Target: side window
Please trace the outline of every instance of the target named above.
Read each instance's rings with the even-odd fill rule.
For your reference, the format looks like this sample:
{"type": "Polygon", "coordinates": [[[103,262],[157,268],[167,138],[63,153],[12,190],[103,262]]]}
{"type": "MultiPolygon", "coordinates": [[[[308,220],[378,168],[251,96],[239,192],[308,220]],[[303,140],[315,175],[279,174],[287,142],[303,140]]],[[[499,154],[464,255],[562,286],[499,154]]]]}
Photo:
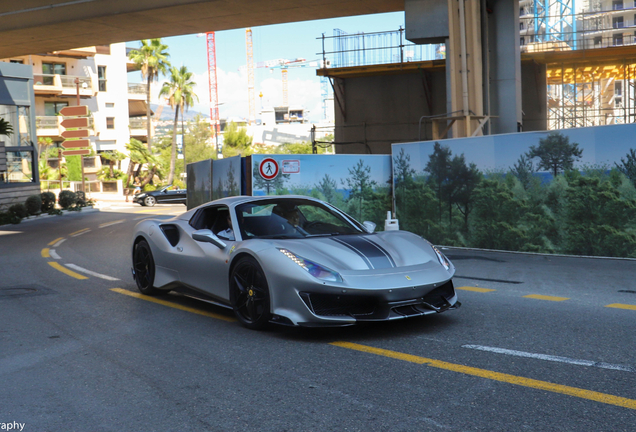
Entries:
{"type": "Polygon", "coordinates": [[[189,224],[195,229],[211,229],[215,234],[228,228],[227,217],[229,210],[227,206],[215,206],[202,209],[194,215],[189,224]]]}

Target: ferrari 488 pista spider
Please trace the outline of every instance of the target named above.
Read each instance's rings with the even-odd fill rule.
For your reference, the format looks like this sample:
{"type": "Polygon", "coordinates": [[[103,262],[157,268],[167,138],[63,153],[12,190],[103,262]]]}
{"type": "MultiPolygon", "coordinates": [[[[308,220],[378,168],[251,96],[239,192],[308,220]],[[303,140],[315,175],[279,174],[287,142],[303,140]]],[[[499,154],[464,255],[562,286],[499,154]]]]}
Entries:
{"type": "Polygon", "coordinates": [[[302,196],[273,196],[257,197],[239,196],[217,200],[200,206],[169,220],[145,219],[136,225],[132,241],[132,272],[141,293],[152,295],[174,290],[201,297],[232,309],[240,323],[249,328],[259,329],[269,322],[298,326],[342,326],[364,321],[383,321],[443,312],[460,306],[453,285],[454,266],[437,248],[416,234],[404,231],[373,232],[374,224],[370,222],[360,223],[328,203],[302,196]]]}

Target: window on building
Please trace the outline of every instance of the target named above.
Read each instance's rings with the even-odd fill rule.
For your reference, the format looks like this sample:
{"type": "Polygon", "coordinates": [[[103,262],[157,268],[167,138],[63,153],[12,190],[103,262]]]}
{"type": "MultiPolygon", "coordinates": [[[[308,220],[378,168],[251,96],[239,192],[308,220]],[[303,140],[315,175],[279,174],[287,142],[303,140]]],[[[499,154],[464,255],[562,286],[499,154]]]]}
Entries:
{"type": "Polygon", "coordinates": [[[98,77],[99,91],[103,92],[107,91],[106,68],[106,66],[98,66],[98,77]]]}
{"type": "Polygon", "coordinates": [[[621,16],[617,17],[614,17],[612,18],[613,28],[623,28],[624,26],[624,18],[621,16]]]}
{"type": "Polygon", "coordinates": [[[66,75],[66,64],[62,63],[47,63],[43,62],[42,64],[43,82],[41,82],[45,85],[53,85],[53,75],[66,75]]]}
{"type": "Polygon", "coordinates": [[[623,45],[623,34],[615,34],[613,37],[613,44],[614,46],[623,45]]]}
{"type": "Polygon", "coordinates": [[[113,117],[107,117],[106,120],[106,128],[109,129],[115,129],[115,118],[113,117]]]}
{"type": "Polygon", "coordinates": [[[600,36],[596,37],[594,37],[594,45],[596,46],[600,46],[602,43],[602,37],[600,36]]]}
{"type": "Polygon", "coordinates": [[[115,106],[115,104],[113,103],[106,103],[105,106],[107,108],[114,108],[115,106]]]}
{"type": "Polygon", "coordinates": [[[612,3],[612,9],[614,10],[618,10],[623,9],[623,0],[613,0],[612,3]]]}
{"type": "Polygon", "coordinates": [[[522,20],[520,23],[520,30],[524,30],[524,23],[522,20]]]}
{"type": "Polygon", "coordinates": [[[20,59],[13,59],[9,61],[11,62],[9,63],[24,64],[24,60],[20,59]]]}
{"type": "Polygon", "coordinates": [[[33,135],[31,129],[30,108],[21,106],[0,105],[0,117],[9,122],[13,129],[13,135],[0,135],[0,184],[34,182],[34,148],[32,140],[33,135]]]}
{"type": "Polygon", "coordinates": [[[525,45],[525,39],[526,38],[522,37],[520,39],[520,45],[523,46],[525,45]]]}
{"type": "Polygon", "coordinates": [[[55,101],[51,101],[49,102],[45,102],[44,104],[45,110],[44,115],[47,116],[54,116],[58,114],[62,108],[63,108],[68,106],[68,102],[55,101]]]}
{"type": "Polygon", "coordinates": [[[614,90],[615,96],[622,96],[622,81],[615,81],[614,86],[614,90]]]}

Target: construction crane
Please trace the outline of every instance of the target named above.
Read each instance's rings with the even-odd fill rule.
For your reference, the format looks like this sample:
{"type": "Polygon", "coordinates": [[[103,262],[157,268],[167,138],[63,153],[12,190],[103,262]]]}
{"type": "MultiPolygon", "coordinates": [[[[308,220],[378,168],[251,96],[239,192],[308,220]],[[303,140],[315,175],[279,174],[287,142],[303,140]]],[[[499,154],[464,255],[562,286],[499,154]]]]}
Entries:
{"type": "Polygon", "coordinates": [[[216,61],[215,36],[215,32],[206,32],[208,69],[209,87],[210,111],[210,118],[213,125],[213,131],[216,141],[216,154],[219,150],[218,145],[218,135],[220,131],[220,122],[219,111],[217,78],[216,61]]]}
{"type": "Polygon", "coordinates": [[[252,42],[252,32],[251,28],[246,28],[246,44],[247,62],[248,84],[248,93],[249,115],[249,124],[255,124],[255,98],[254,75],[253,43],[252,42]]]}

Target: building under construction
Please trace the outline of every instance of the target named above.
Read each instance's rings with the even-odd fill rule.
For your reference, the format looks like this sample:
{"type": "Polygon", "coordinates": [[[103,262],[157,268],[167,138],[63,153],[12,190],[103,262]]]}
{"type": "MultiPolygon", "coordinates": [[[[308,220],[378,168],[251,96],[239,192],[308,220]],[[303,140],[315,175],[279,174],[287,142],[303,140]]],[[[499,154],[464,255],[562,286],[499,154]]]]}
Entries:
{"type": "Polygon", "coordinates": [[[634,0],[586,0],[577,2],[573,0],[545,1],[520,0],[520,44],[523,58],[539,59],[546,63],[548,129],[555,129],[628,123],[636,122],[636,108],[634,104],[636,77],[636,8],[634,0]]]}

